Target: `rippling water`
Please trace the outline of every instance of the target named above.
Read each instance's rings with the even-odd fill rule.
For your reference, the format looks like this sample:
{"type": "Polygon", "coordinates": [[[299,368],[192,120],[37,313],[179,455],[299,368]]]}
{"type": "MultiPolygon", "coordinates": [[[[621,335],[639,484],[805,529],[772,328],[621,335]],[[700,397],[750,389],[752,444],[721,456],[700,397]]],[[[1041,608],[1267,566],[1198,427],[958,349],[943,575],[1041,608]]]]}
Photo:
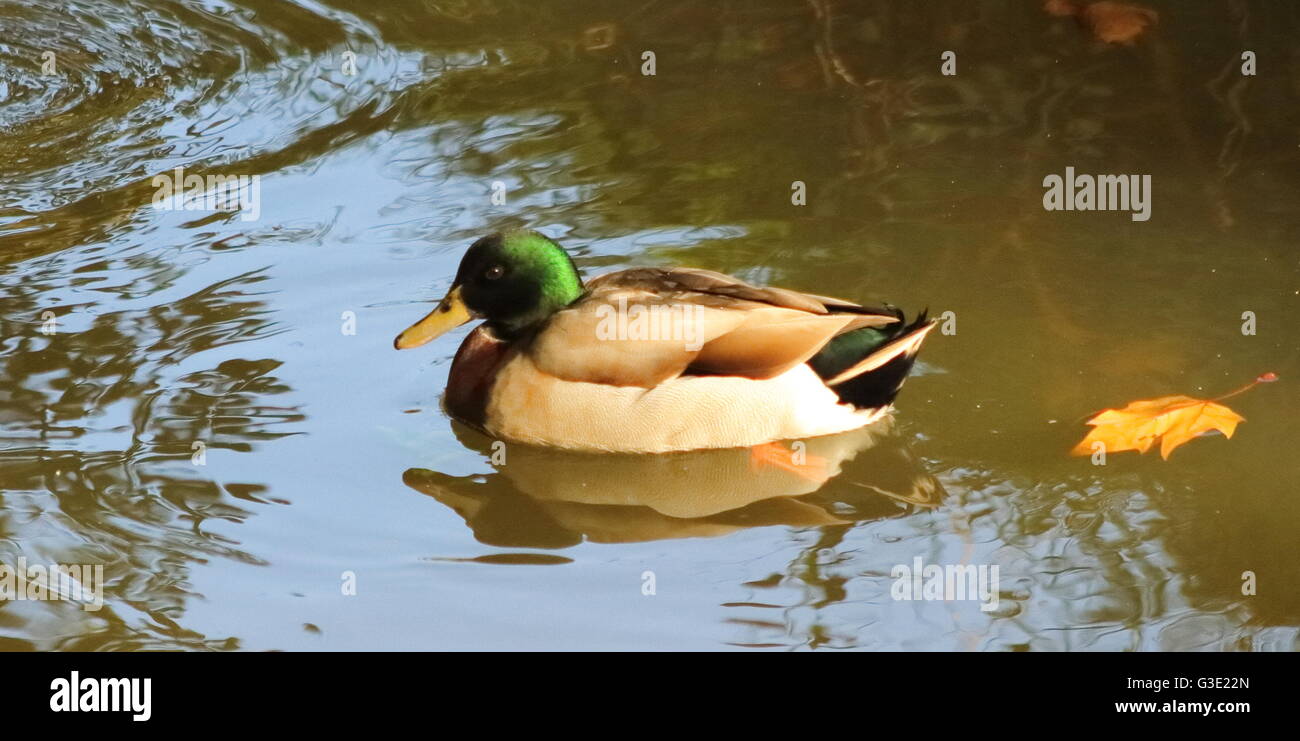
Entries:
{"type": "Polygon", "coordinates": [[[93,613],[72,602],[0,601],[0,649],[718,648],[734,647],[995,650],[1297,650],[1300,612],[1296,550],[1300,276],[1300,59],[1294,46],[1300,11],[1285,2],[1151,3],[1160,20],[1131,45],[1098,42],[1083,25],[1022,3],[704,3],[313,2],[0,1],[0,562],[103,564],[105,609],[93,613]],[[416,353],[393,353],[391,338],[446,289],[462,251],[475,236],[512,224],[538,227],[569,247],[589,274],[632,264],[693,265],[819,293],[954,313],[956,334],[933,335],[893,423],[814,445],[821,477],[756,467],[746,450],[627,460],[513,449],[502,466],[488,441],[447,421],[438,403],[460,332],[416,353]],[[1194,440],[1171,457],[1114,454],[1104,467],[1066,456],[1090,411],[1165,394],[1220,395],[1269,370],[1283,378],[1232,401],[1247,420],[1232,439],[1194,440]],[[1151,174],[1153,215],[1043,212],[1041,178],[1070,166],[1082,172],[1151,174]],[[892,568],[919,557],[930,563],[999,565],[999,605],[891,600],[892,568]],[[175,172],[260,177],[259,215],[154,209],[155,177],[175,172]],[[1258,76],[1239,75],[1243,48],[1258,54],[1258,76]],[[937,74],[945,49],[958,51],[958,75],[937,74]],[[791,205],[791,182],[807,183],[807,206],[791,205]],[[656,75],[642,75],[643,51],[656,52],[656,75]],[[1244,311],[1258,317],[1257,334],[1241,334],[1244,311]],[[1245,571],[1257,575],[1257,594],[1242,594],[1245,571]]]}

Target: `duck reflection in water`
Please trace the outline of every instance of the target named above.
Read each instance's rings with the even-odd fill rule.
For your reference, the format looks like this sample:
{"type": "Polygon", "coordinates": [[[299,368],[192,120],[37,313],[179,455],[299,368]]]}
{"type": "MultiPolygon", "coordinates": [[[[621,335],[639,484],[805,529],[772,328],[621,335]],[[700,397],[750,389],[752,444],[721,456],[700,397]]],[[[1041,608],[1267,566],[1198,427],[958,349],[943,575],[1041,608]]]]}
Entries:
{"type": "Polygon", "coordinates": [[[456,477],[421,468],[409,468],[402,477],[408,486],[441,502],[462,517],[480,542],[503,547],[563,548],[587,541],[611,543],[725,535],[745,528],[777,525],[804,527],[847,525],[938,505],[944,493],[938,481],[923,469],[888,420],[842,434],[741,449],[708,450],[650,456],[577,453],[512,444],[504,450],[491,439],[459,423],[452,423],[458,440],[487,457],[495,470],[491,474],[456,477]]]}

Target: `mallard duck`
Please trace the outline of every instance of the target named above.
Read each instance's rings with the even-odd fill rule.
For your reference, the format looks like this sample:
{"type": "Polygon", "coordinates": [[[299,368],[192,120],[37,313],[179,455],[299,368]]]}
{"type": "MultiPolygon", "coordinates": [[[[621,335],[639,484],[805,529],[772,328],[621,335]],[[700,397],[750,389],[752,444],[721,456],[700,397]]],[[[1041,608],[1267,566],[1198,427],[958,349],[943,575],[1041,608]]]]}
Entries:
{"type": "Polygon", "coordinates": [[[886,415],[933,323],[922,314],[909,324],[898,309],[866,307],[847,301],[771,287],[758,287],[717,272],[688,268],[633,268],[598,276],[585,284],[569,254],[550,238],[532,230],[512,230],[480,238],[466,252],[450,289],[434,310],[395,338],[396,349],[417,347],[473,319],[486,320],[464,339],[452,363],[444,403],[449,415],[500,440],[576,450],[634,453],[658,453],[711,448],[754,447],[778,441],[819,437],[862,427],[886,415]]]}

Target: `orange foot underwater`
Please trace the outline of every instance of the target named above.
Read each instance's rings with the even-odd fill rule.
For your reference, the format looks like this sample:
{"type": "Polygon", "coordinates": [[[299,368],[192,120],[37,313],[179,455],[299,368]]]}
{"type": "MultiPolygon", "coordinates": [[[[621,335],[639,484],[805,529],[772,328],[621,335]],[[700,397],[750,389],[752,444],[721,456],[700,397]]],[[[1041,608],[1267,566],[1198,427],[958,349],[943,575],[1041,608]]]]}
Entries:
{"type": "Polygon", "coordinates": [[[797,442],[790,449],[778,441],[754,446],[750,449],[750,469],[757,471],[767,467],[778,468],[810,481],[823,482],[830,478],[831,472],[827,458],[807,453],[805,443],[797,442]]]}

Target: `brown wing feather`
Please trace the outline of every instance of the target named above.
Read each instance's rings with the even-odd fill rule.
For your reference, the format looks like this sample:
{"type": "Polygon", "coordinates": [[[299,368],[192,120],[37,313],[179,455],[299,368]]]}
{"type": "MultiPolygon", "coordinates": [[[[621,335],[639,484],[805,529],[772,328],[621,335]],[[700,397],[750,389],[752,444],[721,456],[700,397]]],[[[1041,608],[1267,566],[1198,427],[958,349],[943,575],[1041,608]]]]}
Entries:
{"type": "Polygon", "coordinates": [[[744,311],[745,320],[736,328],[705,344],[699,354],[689,367],[692,372],[728,375],[740,375],[758,379],[775,377],[808,360],[845,326],[853,317],[846,315],[821,315],[775,307],[763,307],[744,311]]]}
{"type": "Polygon", "coordinates": [[[662,295],[677,294],[703,294],[738,300],[756,302],[818,314],[829,313],[822,301],[815,297],[782,288],[754,286],[731,276],[713,271],[691,268],[635,268],[599,276],[588,284],[593,292],[600,290],[642,289],[662,295]]]}
{"type": "Polygon", "coordinates": [[[555,314],[528,349],[538,368],[546,373],[567,380],[649,388],[682,374],[707,342],[725,334],[745,322],[745,315],[741,312],[674,301],[643,291],[601,292],[591,295],[577,304],[555,314]]]}
{"type": "Polygon", "coordinates": [[[540,371],[568,380],[650,388],[685,372],[771,378],[807,361],[836,334],[863,326],[877,326],[898,321],[896,317],[843,301],[777,288],[755,286],[718,272],[688,268],[636,268],[599,276],[587,283],[588,294],[577,304],[556,314],[532,344],[529,352],[540,371]]]}

